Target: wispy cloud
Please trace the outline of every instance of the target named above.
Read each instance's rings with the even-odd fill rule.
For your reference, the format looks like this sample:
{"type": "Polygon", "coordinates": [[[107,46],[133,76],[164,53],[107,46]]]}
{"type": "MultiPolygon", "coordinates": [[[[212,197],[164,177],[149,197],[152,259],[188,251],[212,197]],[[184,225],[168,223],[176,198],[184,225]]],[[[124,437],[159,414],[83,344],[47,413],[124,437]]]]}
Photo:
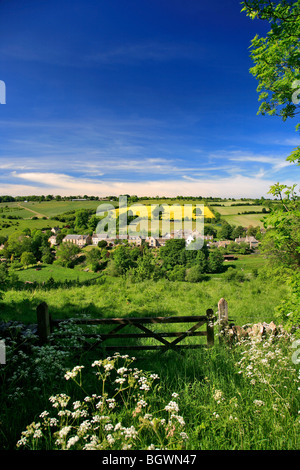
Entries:
{"type": "MultiPolygon", "coordinates": [[[[29,185],[15,182],[14,184],[7,183],[1,184],[3,191],[7,194],[17,195],[18,194],[58,194],[62,195],[81,194],[105,196],[109,195],[132,194],[136,194],[140,196],[153,196],[158,195],[174,197],[178,195],[189,196],[198,196],[200,195],[218,197],[259,197],[262,195],[266,196],[270,186],[274,182],[268,179],[247,177],[242,175],[237,175],[232,178],[194,178],[190,180],[176,179],[156,181],[149,179],[143,182],[135,181],[111,181],[95,180],[77,177],[70,177],[69,175],[54,173],[26,173],[14,173],[15,180],[27,181],[29,185]]],[[[290,180],[285,182],[290,185],[290,180]]]]}
{"type": "Polygon", "coordinates": [[[241,152],[237,151],[237,152],[228,153],[227,156],[228,160],[233,161],[244,163],[248,162],[249,163],[262,163],[266,164],[270,166],[273,172],[277,172],[283,168],[287,167],[291,165],[291,163],[286,161],[286,156],[277,156],[269,155],[253,154],[245,152],[241,152]]]}
{"type": "Polygon", "coordinates": [[[54,47],[50,44],[39,44],[32,38],[28,37],[18,42],[11,40],[10,44],[0,47],[0,54],[4,57],[10,58],[16,60],[31,62],[40,62],[58,66],[85,67],[94,67],[100,65],[127,64],[125,65],[158,62],[169,62],[173,60],[198,60],[205,55],[205,49],[197,43],[189,42],[189,43],[154,41],[135,42],[117,43],[118,44],[97,43],[97,47],[89,47],[87,52],[76,53],[77,49],[73,43],[65,43],[63,47],[54,47]]]}
{"type": "Polygon", "coordinates": [[[296,147],[300,146],[300,139],[299,137],[296,137],[292,138],[286,138],[282,140],[278,141],[279,140],[274,141],[279,145],[288,146],[296,147]]]}
{"type": "Polygon", "coordinates": [[[124,63],[128,64],[153,61],[161,62],[184,59],[187,60],[197,60],[204,55],[205,49],[198,44],[191,43],[187,44],[164,42],[160,42],[150,41],[152,42],[132,43],[127,43],[116,46],[112,45],[108,47],[100,46],[98,50],[83,58],[85,61],[91,63],[112,64],[116,63],[120,64],[124,63]]]}

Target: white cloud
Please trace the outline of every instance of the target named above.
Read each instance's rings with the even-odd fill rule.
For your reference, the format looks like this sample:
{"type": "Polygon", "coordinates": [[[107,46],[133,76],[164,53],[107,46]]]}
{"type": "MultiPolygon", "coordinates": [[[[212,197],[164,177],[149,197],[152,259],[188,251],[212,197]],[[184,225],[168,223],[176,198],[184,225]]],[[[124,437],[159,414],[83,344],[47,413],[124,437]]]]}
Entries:
{"type": "Polygon", "coordinates": [[[276,172],[282,169],[291,165],[291,163],[286,161],[286,156],[280,157],[282,156],[274,156],[255,154],[251,154],[238,152],[234,152],[227,155],[228,160],[232,161],[258,163],[264,163],[270,165],[272,169],[272,171],[276,172]]]}
{"type": "MultiPolygon", "coordinates": [[[[14,177],[29,181],[29,186],[16,184],[1,184],[2,192],[11,195],[48,194],[59,195],[83,194],[101,196],[127,194],[136,194],[139,196],[154,196],[158,195],[174,197],[178,195],[188,196],[223,197],[250,197],[254,198],[264,196],[266,197],[270,186],[274,183],[274,181],[261,178],[253,178],[240,175],[236,175],[232,177],[211,179],[205,178],[194,179],[191,181],[179,179],[156,181],[147,181],[143,182],[129,181],[125,182],[107,181],[77,178],[65,174],[47,173],[37,173],[29,172],[27,173],[14,173],[14,177]]],[[[285,184],[292,184],[288,180],[285,184]]]]}

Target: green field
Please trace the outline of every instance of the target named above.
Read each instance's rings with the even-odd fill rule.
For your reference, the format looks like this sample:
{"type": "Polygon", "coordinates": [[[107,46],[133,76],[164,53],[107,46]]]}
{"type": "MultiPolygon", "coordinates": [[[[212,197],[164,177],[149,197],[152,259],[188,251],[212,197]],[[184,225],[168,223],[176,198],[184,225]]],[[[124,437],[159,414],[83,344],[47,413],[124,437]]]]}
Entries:
{"type": "MultiPolygon", "coordinates": [[[[53,201],[31,202],[19,202],[21,203],[14,202],[4,203],[0,203],[0,207],[7,207],[12,214],[15,213],[15,215],[21,215],[20,208],[22,211],[22,215],[25,218],[31,218],[32,216],[45,217],[49,218],[60,214],[74,210],[87,209],[94,209],[95,213],[98,206],[104,202],[95,200],[77,201],[73,201],[69,200],[65,201],[59,201],[51,200],[53,201]]],[[[115,205],[115,202],[109,202],[109,204],[115,205]]]]}
{"type": "Polygon", "coordinates": [[[96,210],[100,203],[100,201],[90,201],[52,201],[36,202],[32,202],[22,203],[22,206],[27,208],[28,210],[32,210],[37,212],[42,215],[48,217],[52,217],[72,210],[89,209],[94,209],[96,214],[96,210]]]}
{"type": "Polygon", "coordinates": [[[232,214],[230,215],[226,215],[222,216],[222,219],[226,221],[231,225],[241,226],[244,227],[255,226],[263,227],[263,223],[262,219],[264,215],[265,214],[259,215],[261,214],[242,214],[240,215],[236,214],[232,214]]]}
{"type": "Polygon", "coordinates": [[[65,224],[61,222],[57,221],[44,220],[44,219],[39,218],[35,220],[30,219],[10,220],[5,222],[9,222],[10,226],[8,227],[3,227],[3,220],[0,224],[0,235],[4,236],[8,236],[16,231],[22,231],[28,228],[31,230],[37,230],[35,229],[41,230],[46,229],[48,230],[55,226],[63,227],[65,224]]]}
{"type": "Polygon", "coordinates": [[[225,207],[219,206],[210,205],[211,208],[220,213],[222,219],[226,221],[231,225],[247,227],[251,225],[263,227],[263,223],[262,219],[266,214],[262,213],[262,206],[258,205],[240,206],[233,206],[227,202],[225,207]],[[261,212],[258,214],[242,214],[242,212],[246,212],[250,211],[261,212]]]}
{"type": "MultiPolygon", "coordinates": [[[[121,449],[128,442],[140,450],[146,450],[153,444],[160,449],[211,450],[294,450],[299,448],[299,402],[297,398],[298,372],[291,362],[292,351],[289,338],[279,336],[271,345],[267,339],[254,344],[245,342],[226,346],[218,341],[216,326],[215,347],[177,352],[170,350],[162,356],[156,351],[134,351],[135,365],[143,378],[150,373],[159,376],[160,382],[145,392],[139,382],[136,397],[130,395],[127,402],[128,387],[117,394],[117,379],[104,388],[104,380],[109,381],[109,374],[97,376],[91,364],[102,359],[111,360],[102,345],[91,350],[82,350],[82,332],[106,334],[113,326],[76,326],[69,322],[64,327],[69,337],[40,346],[34,338],[33,344],[19,336],[19,322],[32,325],[37,323],[37,306],[42,302],[47,302],[52,319],[204,315],[209,308],[217,313],[219,299],[226,298],[228,305],[230,322],[240,326],[261,322],[277,322],[276,308],[289,294],[287,285],[266,274],[267,260],[260,254],[248,255],[237,255],[237,260],[225,262],[223,272],[208,275],[200,282],[170,281],[166,278],[134,282],[130,276],[111,277],[104,271],[98,274],[84,271],[84,263],[72,269],[53,264],[14,270],[18,277],[1,290],[0,311],[0,322],[17,321],[17,326],[10,329],[11,338],[5,338],[7,364],[0,367],[0,395],[1,421],[0,450],[16,450],[22,432],[33,422],[38,426],[43,416],[58,416],[58,425],[23,441],[31,449],[52,450],[58,446],[57,432],[72,429],[70,436],[77,432],[83,437],[72,449],[82,450],[88,441],[82,430],[88,424],[92,440],[103,415],[109,416],[108,431],[115,436],[120,422],[129,430],[135,425],[139,439],[117,443],[121,449]],[[166,407],[178,402],[179,409],[174,419],[184,423],[176,432],[176,441],[172,441],[173,427],[162,442],[161,431],[148,424],[144,427],[146,416],[155,416],[155,424],[160,416],[167,421],[166,407]],[[117,408],[104,410],[93,407],[91,417],[87,413],[89,397],[104,395],[107,389],[109,402],[111,396],[117,397],[117,408]],[[63,412],[51,405],[54,394],[71,397],[69,407],[63,412]],[[84,370],[78,388],[72,380],[66,380],[64,374],[78,366],[84,370]],[[244,275],[242,280],[228,278],[229,268],[244,275]],[[66,421],[80,405],[83,413],[80,418],[66,421]],[[146,404],[141,416],[137,402],[146,404]],[[181,442],[186,433],[188,441],[181,442]],[[55,283],[46,283],[52,277],[55,283]]],[[[189,326],[179,323],[174,325],[165,325],[164,332],[176,334],[189,326]]],[[[136,340],[140,344],[157,344],[155,338],[136,340]]],[[[21,223],[46,223],[50,220],[25,220],[21,223]]],[[[161,326],[154,323],[148,327],[161,332],[161,326]]],[[[198,338],[184,338],[185,345],[198,338]]],[[[132,327],[126,326],[121,332],[127,332],[132,327]]],[[[198,340],[204,345],[206,338],[202,337],[198,340]]],[[[125,339],[128,347],[133,339],[125,339]]],[[[115,346],[125,345],[123,339],[115,346]]],[[[105,447],[107,442],[101,434],[105,447]]]]}
{"type": "Polygon", "coordinates": [[[23,269],[19,269],[15,271],[17,274],[19,279],[24,282],[26,281],[42,283],[52,278],[57,282],[62,282],[66,280],[74,280],[83,281],[100,277],[96,274],[91,272],[86,272],[79,269],[73,269],[65,268],[61,266],[57,266],[52,264],[53,265],[44,265],[31,267],[23,269]]]}
{"type": "MultiPolygon", "coordinates": [[[[47,290],[38,287],[33,291],[11,289],[5,293],[1,317],[6,320],[10,319],[31,322],[35,322],[35,308],[39,302],[46,301],[57,317],[68,317],[82,313],[88,314],[93,317],[136,316],[159,316],[204,314],[207,308],[211,308],[216,312],[218,302],[223,296],[229,302],[230,316],[234,318],[237,324],[249,323],[263,321],[270,322],[274,317],[274,309],[286,292],[286,287],[274,286],[273,280],[263,280],[263,277],[253,278],[253,269],[257,268],[260,273],[266,263],[263,257],[252,255],[238,256],[238,260],[225,263],[226,268],[233,267],[238,271],[242,271],[248,279],[244,282],[226,282],[226,272],[208,276],[207,280],[196,284],[185,282],[172,282],[163,279],[156,282],[152,281],[146,281],[134,284],[128,279],[116,278],[104,276],[99,284],[82,287],[78,286],[66,288],[62,286],[55,289],[47,290]],[[11,304],[19,307],[11,310],[11,304]]],[[[57,281],[76,280],[82,281],[98,277],[95,274],[53,265],[45,265],[39,272],[32,268],[16,271],[21,281],[35,281],[41,283],[52,277],[57,281]]]]}
{"type": "MultiPolygon", "coordinates": [[[[27,228],[31,230],[37,229],[41,230],[46,229],[50,229],[55,226],[63,227],[65,223],[55,220],[51,220],[51,218],[70,211],[76,211],[82,209],[90,209],[94,210],[96,215],[97,208],[104,202],[90,200],[82,201],[61,201],[51,200],[53,201],[33,202],[20,202],[0,203],[0,216],[5,216],[0,218],[0,235],[4,236],[8,236],[16,231],[21,231],[27,228]],[[8,219],[9,216],[16,217],[22,217],[19,219],[8,219]]],[[[204,204],[206,208],[207,217],[209,213],[209,207],[220,213],[222,219],[233,225],[247,227],[251,225],[263,227],[262,219],[265,214],[238,214],[238,212],[251,211],[249,210],[261,211],[263,207],[258,205],[238,206],[231,206],[239,201],[226,201],[222,202],[222,206],[207,205],[203,200],[188,200],[156,199],[154,200],[141,200],[140,203],[148,206],[158,204],[167,204],[171,206],[175,204],[183,205],[184,204],[204,204]]],[[[118,206],[118,202],[114,202],[104,201],[114,206],[118,206]]],[[[173,230],[174,222],[170,221],[170,230],[173,230]]],[[[135,224],[132,221],[131,226],[135,224]]],[[[195,227],[195,221],[192,226],[195,227]]],[[[128,203],[129,209],[131,204],[128,203]]],[[[246,202],[242,201],[243,205],[246,202]]]]}

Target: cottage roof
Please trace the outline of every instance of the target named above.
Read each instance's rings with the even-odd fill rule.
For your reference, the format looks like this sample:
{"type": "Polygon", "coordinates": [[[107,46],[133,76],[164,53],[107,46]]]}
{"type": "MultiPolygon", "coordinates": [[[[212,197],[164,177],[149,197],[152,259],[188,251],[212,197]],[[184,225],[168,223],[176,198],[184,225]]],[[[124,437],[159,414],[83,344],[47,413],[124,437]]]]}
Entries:
{"type": "Polygon", "coordinates": [[[73,239],[74,240],[86,239],[89,236],[87,235],[73,234],[69,234],[63,239],[68,240],[68,239],[71,240],[73,239]]]}
{"type": "Polygon", "coordinates": [[[97,234],[93,234],[92,237],[93,238],[103,238],[101,239],[105,238],[108,238],[108,234],[106,233],[95,233],[97,234]]]}

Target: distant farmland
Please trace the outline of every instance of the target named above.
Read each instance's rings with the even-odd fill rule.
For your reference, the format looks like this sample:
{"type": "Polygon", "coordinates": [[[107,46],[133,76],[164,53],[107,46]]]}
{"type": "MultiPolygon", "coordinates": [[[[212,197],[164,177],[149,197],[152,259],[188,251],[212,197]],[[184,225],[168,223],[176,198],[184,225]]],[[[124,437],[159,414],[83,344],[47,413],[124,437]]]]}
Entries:
{"type": "Polygon", "coordinates": [[[236,202],[230,205],[228,204],[220,206],[214,206],[213,204],[210,206],[212,209],[220,214],[222,219],[233,225],[247,227],[250,225],[263,227],[263,223],[262,219],[266,214],[262,212],[263,206],[251,204],[242,206],[234,205],[236,202]],[[246,212],[256,212],[254,213],[248,213],[246,212]]]}
{"type": "MultiPolygon", "coordinates": [[[[204,209],[204,222],[213,222],[215,217],[213,212],[218,212],[222,219],[233,225],[247,227],[250,225],[262,227],[264,214],[262,211],[263,206],[253,204],[253,201],[229,201],[225,200],[218,203],[208,205],[202,200],[189,199],[162,199],[141,200],[137,203],[131,203],[128,198],[128,210],[133,209],[132,215],[139,217],[145,217],[150,220],[151,211],[155,206],[164,204],[166,209],[161,216],[162,222],[168,222],[170,219],[170,230],[174,229],[174,221],[179,220],[184,226],[183,218],[193,220],[193,227],[195,227],[196,220],[203,218],[200,211],[197,216],[194,211],[196,205],[203,205],[204,209]],[[253,214],[242,212],[250,212],[257,212],[253,214]],[[235,205],[239,202],[244,205],[235,205]],[[140,213],[138,209],[140,205],[140,213]]],[[[112,207],[116,208],[116,212],[111,215],[116,216],[120,214],[118,207],[119,201],[79,200],[70,201],[72,200],[63,201],[51,200],[53,201],[31,202],[16,202],[0,203],[0,234],[6,236],[17,230],[21,231],[27,228],[31,229],[41,229],[50,228],[54,226],[64,226],[63,222],[50,219],[71,211],[86,209],[92,210],[96,216],[97,210],[103,204],[108,204],[112,207]]],[[[122,208],[121,213],[127,209],[122,208]]]]}

